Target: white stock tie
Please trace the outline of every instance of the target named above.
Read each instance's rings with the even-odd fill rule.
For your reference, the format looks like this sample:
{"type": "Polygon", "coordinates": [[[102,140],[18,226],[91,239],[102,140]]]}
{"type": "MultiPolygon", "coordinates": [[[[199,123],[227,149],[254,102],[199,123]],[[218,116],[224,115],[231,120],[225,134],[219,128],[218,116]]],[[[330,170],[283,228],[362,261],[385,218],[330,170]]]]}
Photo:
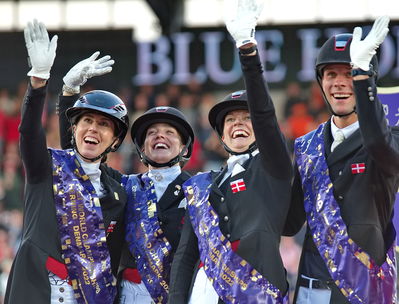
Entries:
{"type": "Polygon", "coordinates": [[[331,146],[331,152],[333,152],[338,145],[342,143],[345,139],[345,137],[342,131],[341,130],[337,130],[335,134],[335,138],[331,146]]]}

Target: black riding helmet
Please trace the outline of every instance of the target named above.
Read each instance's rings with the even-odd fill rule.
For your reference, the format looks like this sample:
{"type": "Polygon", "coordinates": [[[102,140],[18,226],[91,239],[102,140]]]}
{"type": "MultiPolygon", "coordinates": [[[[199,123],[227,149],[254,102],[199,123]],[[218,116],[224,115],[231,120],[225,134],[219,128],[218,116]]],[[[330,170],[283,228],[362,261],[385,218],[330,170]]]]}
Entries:
{"type": "Polygon", "coordinates": [[[148,164],[154,167],[163,167],[167,166],[170,167],[179,162],[182,168],[191,156],[194,139],[194,133],[192,128],[185,117],[182,112],[175,108],[164,106],[152,108],[135,120],[131,129],[131,138],[143,163],[148,166],[148,164]],[[181,153],[166,163],[158,163],[148,158],[142,150],[142,149],[146,136],[147,129],[152,125],[157,123],[165,123],[174,127],[180,135],[185,146],[181,153]]]}
{"type": "MultiPolygon", "coordinates": [[[[105,116],[111,119],[115,125],[115,132],[118,142],[113,148],[112,146],[114,143],[101,154],[97,157],[89,160],[95,161],[106,155],[107,153],[116,151],[122,143],[127,133],[129,126],[129,120],[126,107],[122,100],[117,96],[107,91],[97,90],[93,90],[84,94],[75,102],[74,106],[70,108],[66,111],[66,115],[71,125],[77,124],[81,116],[88,112],[94,112],[105,116]]],[[[74,138],[72,138],[72,142],[75,149],[77,150],[74,138]]]]}
{"type": "MultiPolygon", "coordinates": [[[[324,99],[329,109],[334,115],[342,117],[352,114],[355,110],[355,108],[352,112],[342,115],[337,115],[332,109],[326,97],[322,87],[322,80],[323,70],[327,65],[332,64],[351,64],[350,51],[350,45],[352,41],[352,34],[348,33],[338,34],[329,38],[322,46],[319,51],[316,61],[315,71],[317,81],[322,91],[324,99]]],[[[371,61],[372,68],[376,73],[378,70],[378,61],[376,56],[374,55],[371,61]]]]}
{"type": "Polygon", "coordinates": [[[249,111],[247,100],[247,95],[246,90],[241,90],[232,93],[228,95],[220,102],[213,106],[209,113],[208,118],[209,122],[212,127],[218,134],[223,146],[228,153],[235,155],[250,153],[256,149],[256,144],[255,142],[249,146],[249,149],[243,152],[238,153],[231,150],[221,139],[223,135],[224,121],[227,114],[232,111],[239,110],[245,110],[249,111]]]}

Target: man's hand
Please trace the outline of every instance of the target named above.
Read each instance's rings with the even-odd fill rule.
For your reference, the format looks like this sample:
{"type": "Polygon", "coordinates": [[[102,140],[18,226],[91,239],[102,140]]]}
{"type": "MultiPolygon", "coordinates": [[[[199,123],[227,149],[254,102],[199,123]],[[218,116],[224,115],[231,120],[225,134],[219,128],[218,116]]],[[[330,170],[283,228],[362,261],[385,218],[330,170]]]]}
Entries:
{"type": "Polygon", "coordinates": [[[110,60],[111,56],[107,55],[97,60],[97,58],[101,52],[97,51],[88,58],[81,61],[71,68],[68,73],[64,76],[63,80],[65,85],[78,94],[80,90],[80,86],[86,83],[87,80],[95,76],[99,76],[108,73],[112,71],[112,65],[114,64],[114,60],[110,60]]]}
{"type": "Polygon", "coordinates": [[[237,48],[249,43],[253,43],[256,44],[255,35],[255,28],[257,24],[257,21],[262,11],[264,3],[264,0],[224,0],[224,5],[225,21],[227,29],[235,41],[237,48]]]}
{"type": "Polygon", "coordinates": [[[376,53],[376,51],[379,46],[384,40],[386,36],[389,31],[388,26],[390,20],[388,16],[383,16],[376,19],[371,30],[364,40],[361,40],[362,33],[362,29],[360,27],[356,27],[353,32],[353,36],[352,41],[350,47],[350,55],[352,64],[354,68],[360,68],[360,69],[368,72],[370,63],[372,58],[376,53]]]}
{"type": "Polygon", "coordinates": [[[31,68],[27,75],[43,79],[49,79],[50,75],[50,71],[54,61],[56,54],[58,35],[54,35],[50,42],[48,33],[44,24],[34,19],[33,23],[29,22],[27,26],[24,30],[24,34],[26,46],[28,52],[31,68]]]}

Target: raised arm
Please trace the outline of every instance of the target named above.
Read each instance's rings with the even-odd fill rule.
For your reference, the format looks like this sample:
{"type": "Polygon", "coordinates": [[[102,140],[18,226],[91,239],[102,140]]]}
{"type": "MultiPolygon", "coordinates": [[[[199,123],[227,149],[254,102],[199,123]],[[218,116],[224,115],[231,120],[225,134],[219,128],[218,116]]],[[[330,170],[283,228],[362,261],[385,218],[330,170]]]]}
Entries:
{"type": "Polygon", "coordinates": [[[46,144],[45,132],[41,122],[47,87],[47,82],[50,76],[50,71],[54,61],[57,45],[57,35],[50,40],[44,24],[34,20],[32,24],[30,21],[24,31],[25,41],[31,66],[32,67],[28,74],[30,81],[24,100],[21,113],[21,122],[19,127],[20,137],[20,148],[28,183],[36,183],[42,180],[48,173],[50,169],[46,144]]]}
{"type": "Polygon", "coordinates": [[[379,46],[384,40],[388,32],[389,17],[385,16],[376,19],[371,30],[364,40],[361,40],[362,30],[359,26],[354,29],[350,52],[353,69],[354,79],[354,86],[356,97],[356,106],[360,128],[365,147],[377,164],[383,170],[389,174],[398,174],[399,170],[399,128],[392,128],[387,125],[382,105],[377,96],[377,92],[375,82],[378,74],[377,67],[371,64],[377,60],[373,59],[379,46]]]}
{"type": "Polygon", "coordinates": [[[259,16],[262,10],[264,1],[254,0],[225,0],[226,26],[229,32],[235,41],[236,46],[239,50],[242,69],[247,92],[249,108],[257,145],[266,170],[272,175],[278,178],[292,178],[293,172],[290,155],[283,135],[280,130],[276,116],[275,109],[263,76],[263,70],[256,47],[255,32],[255,27],[259,16]]]}

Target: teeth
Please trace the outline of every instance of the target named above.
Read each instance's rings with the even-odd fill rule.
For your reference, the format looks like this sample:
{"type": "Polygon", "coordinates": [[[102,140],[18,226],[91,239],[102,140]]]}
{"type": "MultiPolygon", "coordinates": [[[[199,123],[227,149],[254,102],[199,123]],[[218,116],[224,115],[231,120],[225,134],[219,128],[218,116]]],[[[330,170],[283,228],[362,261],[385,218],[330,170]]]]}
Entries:
{"type": "Polygon", "coordinates": [[[337,98],[346,98],[350,97],[350,94],[337,93],[332,95],[334,96],[332,97],[337,98]]]}
{"type": "Polygon", "coordinates": [[[96,144],[100,143],[99,142],[96,138],[90,137],[85,137],[85,142],[96,144]]]}
{"type": "Polygon", "coordinates": [[[234,132],[233,133],[233,138],[235,138],[239,136],[245,136],[245,137],[247,136],[246,132],[242,131],[243,130],[239,130],[234,132]]]}
{"type": "Polygon", "coordinates": [[[156,150],[158,148],[163,148],[167,149],[168,147],[166,144],[162,143],[157,143],[155,146],[156,150]]]}

